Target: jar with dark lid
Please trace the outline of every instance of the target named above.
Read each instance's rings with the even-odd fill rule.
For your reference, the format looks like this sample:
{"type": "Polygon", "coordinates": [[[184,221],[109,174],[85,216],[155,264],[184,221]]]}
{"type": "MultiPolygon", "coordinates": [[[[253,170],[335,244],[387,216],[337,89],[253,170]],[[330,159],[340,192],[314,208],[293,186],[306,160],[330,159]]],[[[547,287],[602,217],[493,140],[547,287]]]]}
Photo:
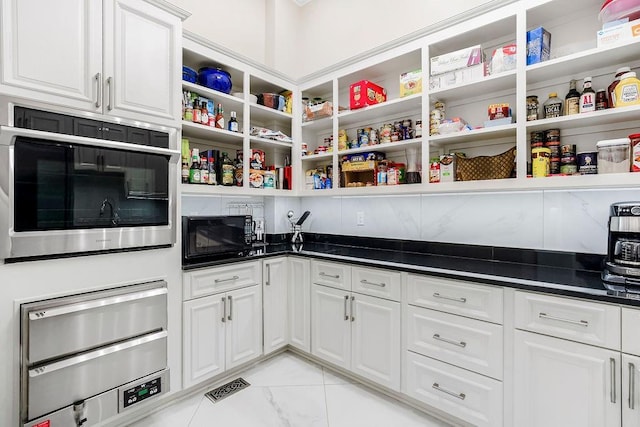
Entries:
{"type": "Polygon", "coordinates": [[[527,96],[526,100],[527,104],[527,121],[531,121],[536,120],[538,119],[539,109],[539,104],[538,97],[534,95],[530,95],[532,96],[527,96]]]}

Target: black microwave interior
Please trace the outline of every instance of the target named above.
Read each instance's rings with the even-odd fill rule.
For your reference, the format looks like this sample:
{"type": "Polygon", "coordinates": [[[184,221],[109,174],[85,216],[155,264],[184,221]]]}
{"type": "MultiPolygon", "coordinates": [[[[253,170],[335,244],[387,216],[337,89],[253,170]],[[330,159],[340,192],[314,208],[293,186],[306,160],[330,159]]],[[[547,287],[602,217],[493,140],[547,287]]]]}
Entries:
{"type": "Polygon", "coordinates": [[[199,262],[205,262],[243,253],[251,249],[251,237],[252,217],[248,215],[230,215],[228,216],[183,216],[182,226],[183,232],[183,264],[189,264],[199,262]]]}
{"type": "Polygon", "coordinates": [[[169,225],[169,156],[141,152],[64,143],[24,137],[17,137],[14,148],[14,226],[16,232],[33,231],[169,225]]]}

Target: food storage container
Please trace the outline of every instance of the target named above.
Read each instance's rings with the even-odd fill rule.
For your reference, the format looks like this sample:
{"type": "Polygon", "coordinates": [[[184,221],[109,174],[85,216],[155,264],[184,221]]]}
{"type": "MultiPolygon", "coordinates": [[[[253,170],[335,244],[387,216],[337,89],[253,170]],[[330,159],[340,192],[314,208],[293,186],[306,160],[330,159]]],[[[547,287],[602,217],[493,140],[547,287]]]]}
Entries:
{"type": "Polygon", "coordinates": [[[281,95],[273,93],[262,93],[257,96],[257,102],[259,105],[263,105],[270,108],[275,109],[282,112],[285,108],[285,97],[281,95]]]}
{"type": "Polygon", "coordinates": [[[599,18],[601,22],[605,23],[625,18],[629,18],[629,22],[640,18],[640,3],[636,0],[606,0],[603,5],[599,14],[599,18]]]}
{"type": "Polygon", "coordinates": [[[196,83],[197,77],[197,72],[189,67],[183,65],[182,70],[182,80],[192,83],[196,83]]]}
{"type": "Polygon", "coordinates": [[[630,168],[630,138],[620,138],[618,139],[604,140],[597,142],[596,146],[598,151],[597,164],[598,174],[611,173],[620,173],[629,172],[630,168]]]}
{"type": "Polygon", "coordinates": [[[228,94],[231,92],[232,82],[230,74],[226,71],[219,68],[207,67],[199,68],[198,75],[198,83],[211,89],[219,91],[228,94]]]}

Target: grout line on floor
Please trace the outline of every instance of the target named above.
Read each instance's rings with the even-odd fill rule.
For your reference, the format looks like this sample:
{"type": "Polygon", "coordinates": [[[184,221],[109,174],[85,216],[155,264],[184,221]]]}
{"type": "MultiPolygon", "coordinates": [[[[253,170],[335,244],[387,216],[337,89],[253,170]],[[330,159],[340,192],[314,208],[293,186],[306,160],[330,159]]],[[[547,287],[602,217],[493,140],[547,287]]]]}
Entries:
{"type": "Polygon", "coordinates": [[[206,398],[204,397],[206,396],[202,395],[198,404],[193,412],[189,418],[187,425],[189,427],[191,427],[191,424],[193,420],[198,412],[202,404],[202,401],[206,398]]]}
{"type": "Polygon", "coordinates": [[[322,372],[323,383],[323,387],[325,406],[325,410],[327,425],[327,427],[330,427],[329,416],[328,403],[326,386],[325,379],[325,367],[321,366],[322,372]]]}

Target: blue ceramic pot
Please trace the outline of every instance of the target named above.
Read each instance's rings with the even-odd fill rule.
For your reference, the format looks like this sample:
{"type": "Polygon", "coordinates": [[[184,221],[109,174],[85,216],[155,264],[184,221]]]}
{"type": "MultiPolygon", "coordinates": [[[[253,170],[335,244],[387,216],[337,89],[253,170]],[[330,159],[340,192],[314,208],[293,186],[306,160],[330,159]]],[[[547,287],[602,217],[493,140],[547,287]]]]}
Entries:
{"type": "Polygon", "coordinates": [[[211,89],[228,94],[231,92],[232,84],[231,77],[229,73],[219,68],[208,67],[204,67],[198,70],[198,83],[211,89]]]}

